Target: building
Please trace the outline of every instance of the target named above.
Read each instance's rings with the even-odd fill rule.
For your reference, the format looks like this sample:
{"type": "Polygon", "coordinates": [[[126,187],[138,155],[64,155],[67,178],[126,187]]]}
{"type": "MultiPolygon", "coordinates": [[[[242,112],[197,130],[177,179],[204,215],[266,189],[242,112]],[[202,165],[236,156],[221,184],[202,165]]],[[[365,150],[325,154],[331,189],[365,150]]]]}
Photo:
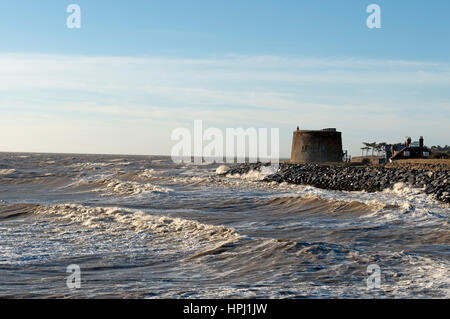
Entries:
{"type": "Polygon", "coordinates": [[[344,153],[342,147],[342,134],[334,128],[328,128],[320,130],[300,130],[298,127],[297,130],[293,132],[293,137],[290,162],[293,163],[310,163],[333,162],[342,162],[344,153]]]}
{"type": "Polygon", "coordinates": [[[385,159],[388,160],[395,154],[396,154],[406,147],[406,144],[404,143],[400,143],[396,144],[389,144],[385,145],[385,159]]]}
{"type": "Polygon", "coordinates": [[[420,141],[412,142],[410,137],[407,138],[406,142],[400,150],[398,150],[394,147],[391,147],[390,157],[387,158],[391,161],[402,159],[416,159],[427,158],[431,155],[431,151],[424,145],[424,138],[421,136],[419,140],[420,141]]]}

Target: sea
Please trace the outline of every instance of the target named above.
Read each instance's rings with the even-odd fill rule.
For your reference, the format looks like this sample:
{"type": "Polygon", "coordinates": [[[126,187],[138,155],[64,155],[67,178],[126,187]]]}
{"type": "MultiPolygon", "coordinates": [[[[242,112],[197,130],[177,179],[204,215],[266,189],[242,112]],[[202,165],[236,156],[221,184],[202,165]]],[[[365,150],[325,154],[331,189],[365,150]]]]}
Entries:
{"type": "Polygon", "coordinates": [[[403,184],[396,184],[393,189],[376,193],[335,191],[315,188],[310,186],[263,182],[264,177],[275,172],[276,167],[269,167],[242,175],[224,176],[227,167],[222,164],[175,163],[167,156],[148,156],[0,153],[0,298],[450,298],[450,250],[449,205],[437,201],[419,189],[412,189],[403,184]]]}

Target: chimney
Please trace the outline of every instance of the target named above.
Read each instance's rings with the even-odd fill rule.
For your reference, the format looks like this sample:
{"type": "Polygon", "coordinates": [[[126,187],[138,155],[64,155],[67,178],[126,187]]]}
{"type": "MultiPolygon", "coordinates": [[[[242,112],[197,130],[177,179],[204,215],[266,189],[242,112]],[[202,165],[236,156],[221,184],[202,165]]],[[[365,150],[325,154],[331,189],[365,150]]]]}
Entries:
{"type": "Polygon", "coordinates": [[[406,147],[410,147],[411,143],[411,137],[408,137],[406,143],[406,147]]]}
{"type": "Polygon", "coordinates": [[[420,148],[423,148],[424,146],[424,140],[423,136],[420,136],[419,143],[420,148]]]}

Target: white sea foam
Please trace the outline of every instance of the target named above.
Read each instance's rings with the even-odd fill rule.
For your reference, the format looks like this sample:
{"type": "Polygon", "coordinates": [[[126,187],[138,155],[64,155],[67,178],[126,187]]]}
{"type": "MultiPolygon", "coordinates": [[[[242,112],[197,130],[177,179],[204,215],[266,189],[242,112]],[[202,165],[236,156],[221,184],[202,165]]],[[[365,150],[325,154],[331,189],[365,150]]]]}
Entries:
{"type": "Polygon", "coordinates": [[[266,174],[260,171],[256,170],[250,170],[249,172],[242,174],[236,173],[238,174],[228,174],[227,177],[230,178],[247,180],[251,180],[256,181],[264,179],[267,175],[271,175],[267,173],[266,174]]]}
{"type": "Polygon", "coordinates": [[[0,175],[10,175],[16,172],[16,170],[14,169],[0,169],[0,175]]]}
{"type": "Polygon", "coordinates": [[[380,209],[372,216],[387,218],[391,217],[395,219],[404,217],[404,213],[413,213],[407,218],[429,216],[438,214],[449,217],[450,213],[448,204],[440,203],[431,196],[424,193],[419,189],[410,188],[404,184],[399,183],[394,185],[393,189],[387,189],[381,192],[370,193],[363,191],[341,191],[321,189],[310,186],[289,185],[287,184],[280,186],[286,188],[297,188],[296,193],[301,196],[309,195],[331,200],[339,200],[348,202],[357,201],[369,205],[378,207],[380,209]],[[385,211],[386,207],[390,208],[385,211]],[[393,208],[398,207],[398,209],[393,208]]]}
{"type": "Polygon", "coordinates": [[[229,168],[229,167],[225,165],[222,165],[218,167],[215,172],[217,173],[215,174],[224,174],[228,172],[229,168]]]}
{"type": "Polygon", "coordinates": [[[101,187],[95,190],[103,193],[104,191],[106,195],[112,195],[117,194],[131,196],[143,194],[154,193],[168,193],[173,191],[172,189],[160,186],[155,185],[150,183],[139,183],[132,181],[122,181],[115,179],[110,180],[104,180],[103,183],[104,187],[101,187]]]}
{"type": "Polygon", "coordinates": [[[74,167],[80,167],[84,168],[97,167],[104,167],[111,166],[115,165],[115,163],[101,162],[94,162],[96,163],[88,162],[84,162],[82,163],[76,163],[69,166],[74,167]]]}
{"type": "Polygon", "coordinates": [[[114,159],[108,160],[108,162],[112,162],[116,163],[119,162],[123,162],[123,159],[121,158],[116,158],[118,159],[114,159]]]}
{"type": "Polygon", "coordinates": [[[408,296],[412,289],[419,291],[414,297],[426,297],[426,295],[421,292],[426,291],[437,291],[441,292],[443,298],[450,298],[450,275],[449,277],[450,263],[446,260],[438,259],[401,252],[391,257],[407,265],[409,265],[402,270],[402,275],[398,278],[393,286],[393,293],[400,296],[403,295],[408,296]]]}
{"type": "Polygon", "coordinates": [[[122,166],[126,166],[131,165],[131,162],[84,162],[82,163],[77,163],[70,165],[70,167],[79,168],[94,168],[103,167],[122,166]]]}
{"type": "Polygon", "coordinates": [[[117,232],[125,231],[140,232],[147,232],[164,240],[177,240],[180,246],[175,249],[179,249],[182,246],[190,250],[200,248],[206,244],[209,245],[224,241],[237,240],[241,236],[233,229],[228,227],[211,225],[200,223],[194,220],[183,219],[151,214],[138,210],[127,209],[116,207],[88,207],[80,205],[68,204],[63,205],[43,206],[38,208],[35,213],[39,215],[54,215],[59,217],[62,221],[67,219],[71,221],[92,229],[97,229],[107,233],[112,236],[117,232]]]}
{"type": "Polygon", "coordinates": [[[92,191],[100,193],[103,196],[112,196],[116,195],[129,196],[143,195],[153,193],[168,193],[173,191],[171,188],[155,185],[151,183],[140,183],[133,181],[123,181],[113,178],[113,174],[100,174],[86,178],[81,178],[76,180],[71,183],[60,188],[60,189],[90,187],[92,191]]]}
{"type": "Polygon", "coordinates": [[[246,186],[260,188],[271,189],[278,192],[274,197],[285,196],[316,197],[332,201],[359,202],[374,208],[374,213],[362,215],[361,218],[375,218],[382,222],[392,221],[400,219],[404,219],[410,222],[419,222],[425,224],[435,221],[441,222],[450,216],[450,205],[439,202],[431,195],[425,194],[422,189],[413,188],[401,183],[395,184],[392,189],[386,189],[381,192],[375,192],[371,193],[364,191],[343,191],[323,189],[307,185],[300,185],[285,183],[269,182],[271,183],[259,183],[266,175],[256,171],[251,171],[246,174],[227,175],[229,181],[234,180],[238,186],[246,186]]]}
{"type": "Polygon", "coordinates": [[[153,177],[155,173],[155,170],[153,169],[146,169],[142,171],[138,174],[140,177],[149,178],[153,177]]]}
{"type": "MultiPolygon", "coordinates": [[[[231,174],[225,175],[229,178],[233,178],[238,179],[240,178],[246,180],[262,180],[266,177],[270,175],[274,174],[278,171],[279,167],[276,165],[271,165],[267,166],[261,166],[259,170],[251,170],[246,173],[242,174],[237,173],[235,174],[231,174]]],[[[220,168],[220,171],[225,170],[226,166],[224,169],[221,165],[216,171],[216,175],[217,174],[221,174],[217,172],[220,168]]]]}
{"type": "Polygon", "coordinates": [[[145,169],[138,172],[137,175],[142,178],[150,178],[150,179],[156,176],[160,176],[165,173],[167,172],[163,170],[155,170],[151,168],[152,169],[145,169]]]}

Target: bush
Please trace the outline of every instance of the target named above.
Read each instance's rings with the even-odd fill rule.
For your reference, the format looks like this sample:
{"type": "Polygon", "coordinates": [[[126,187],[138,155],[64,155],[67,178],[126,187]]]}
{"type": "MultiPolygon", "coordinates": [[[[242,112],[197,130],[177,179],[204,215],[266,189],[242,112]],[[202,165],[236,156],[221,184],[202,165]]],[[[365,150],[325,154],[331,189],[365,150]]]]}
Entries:
{"type": "Polygon", "coordinates": [[[450,157],[447,153],[441,152],[435,152],[437,153],[432,153],[430,156],[431,159],[446,159],[450,158],[450,157]]]}

